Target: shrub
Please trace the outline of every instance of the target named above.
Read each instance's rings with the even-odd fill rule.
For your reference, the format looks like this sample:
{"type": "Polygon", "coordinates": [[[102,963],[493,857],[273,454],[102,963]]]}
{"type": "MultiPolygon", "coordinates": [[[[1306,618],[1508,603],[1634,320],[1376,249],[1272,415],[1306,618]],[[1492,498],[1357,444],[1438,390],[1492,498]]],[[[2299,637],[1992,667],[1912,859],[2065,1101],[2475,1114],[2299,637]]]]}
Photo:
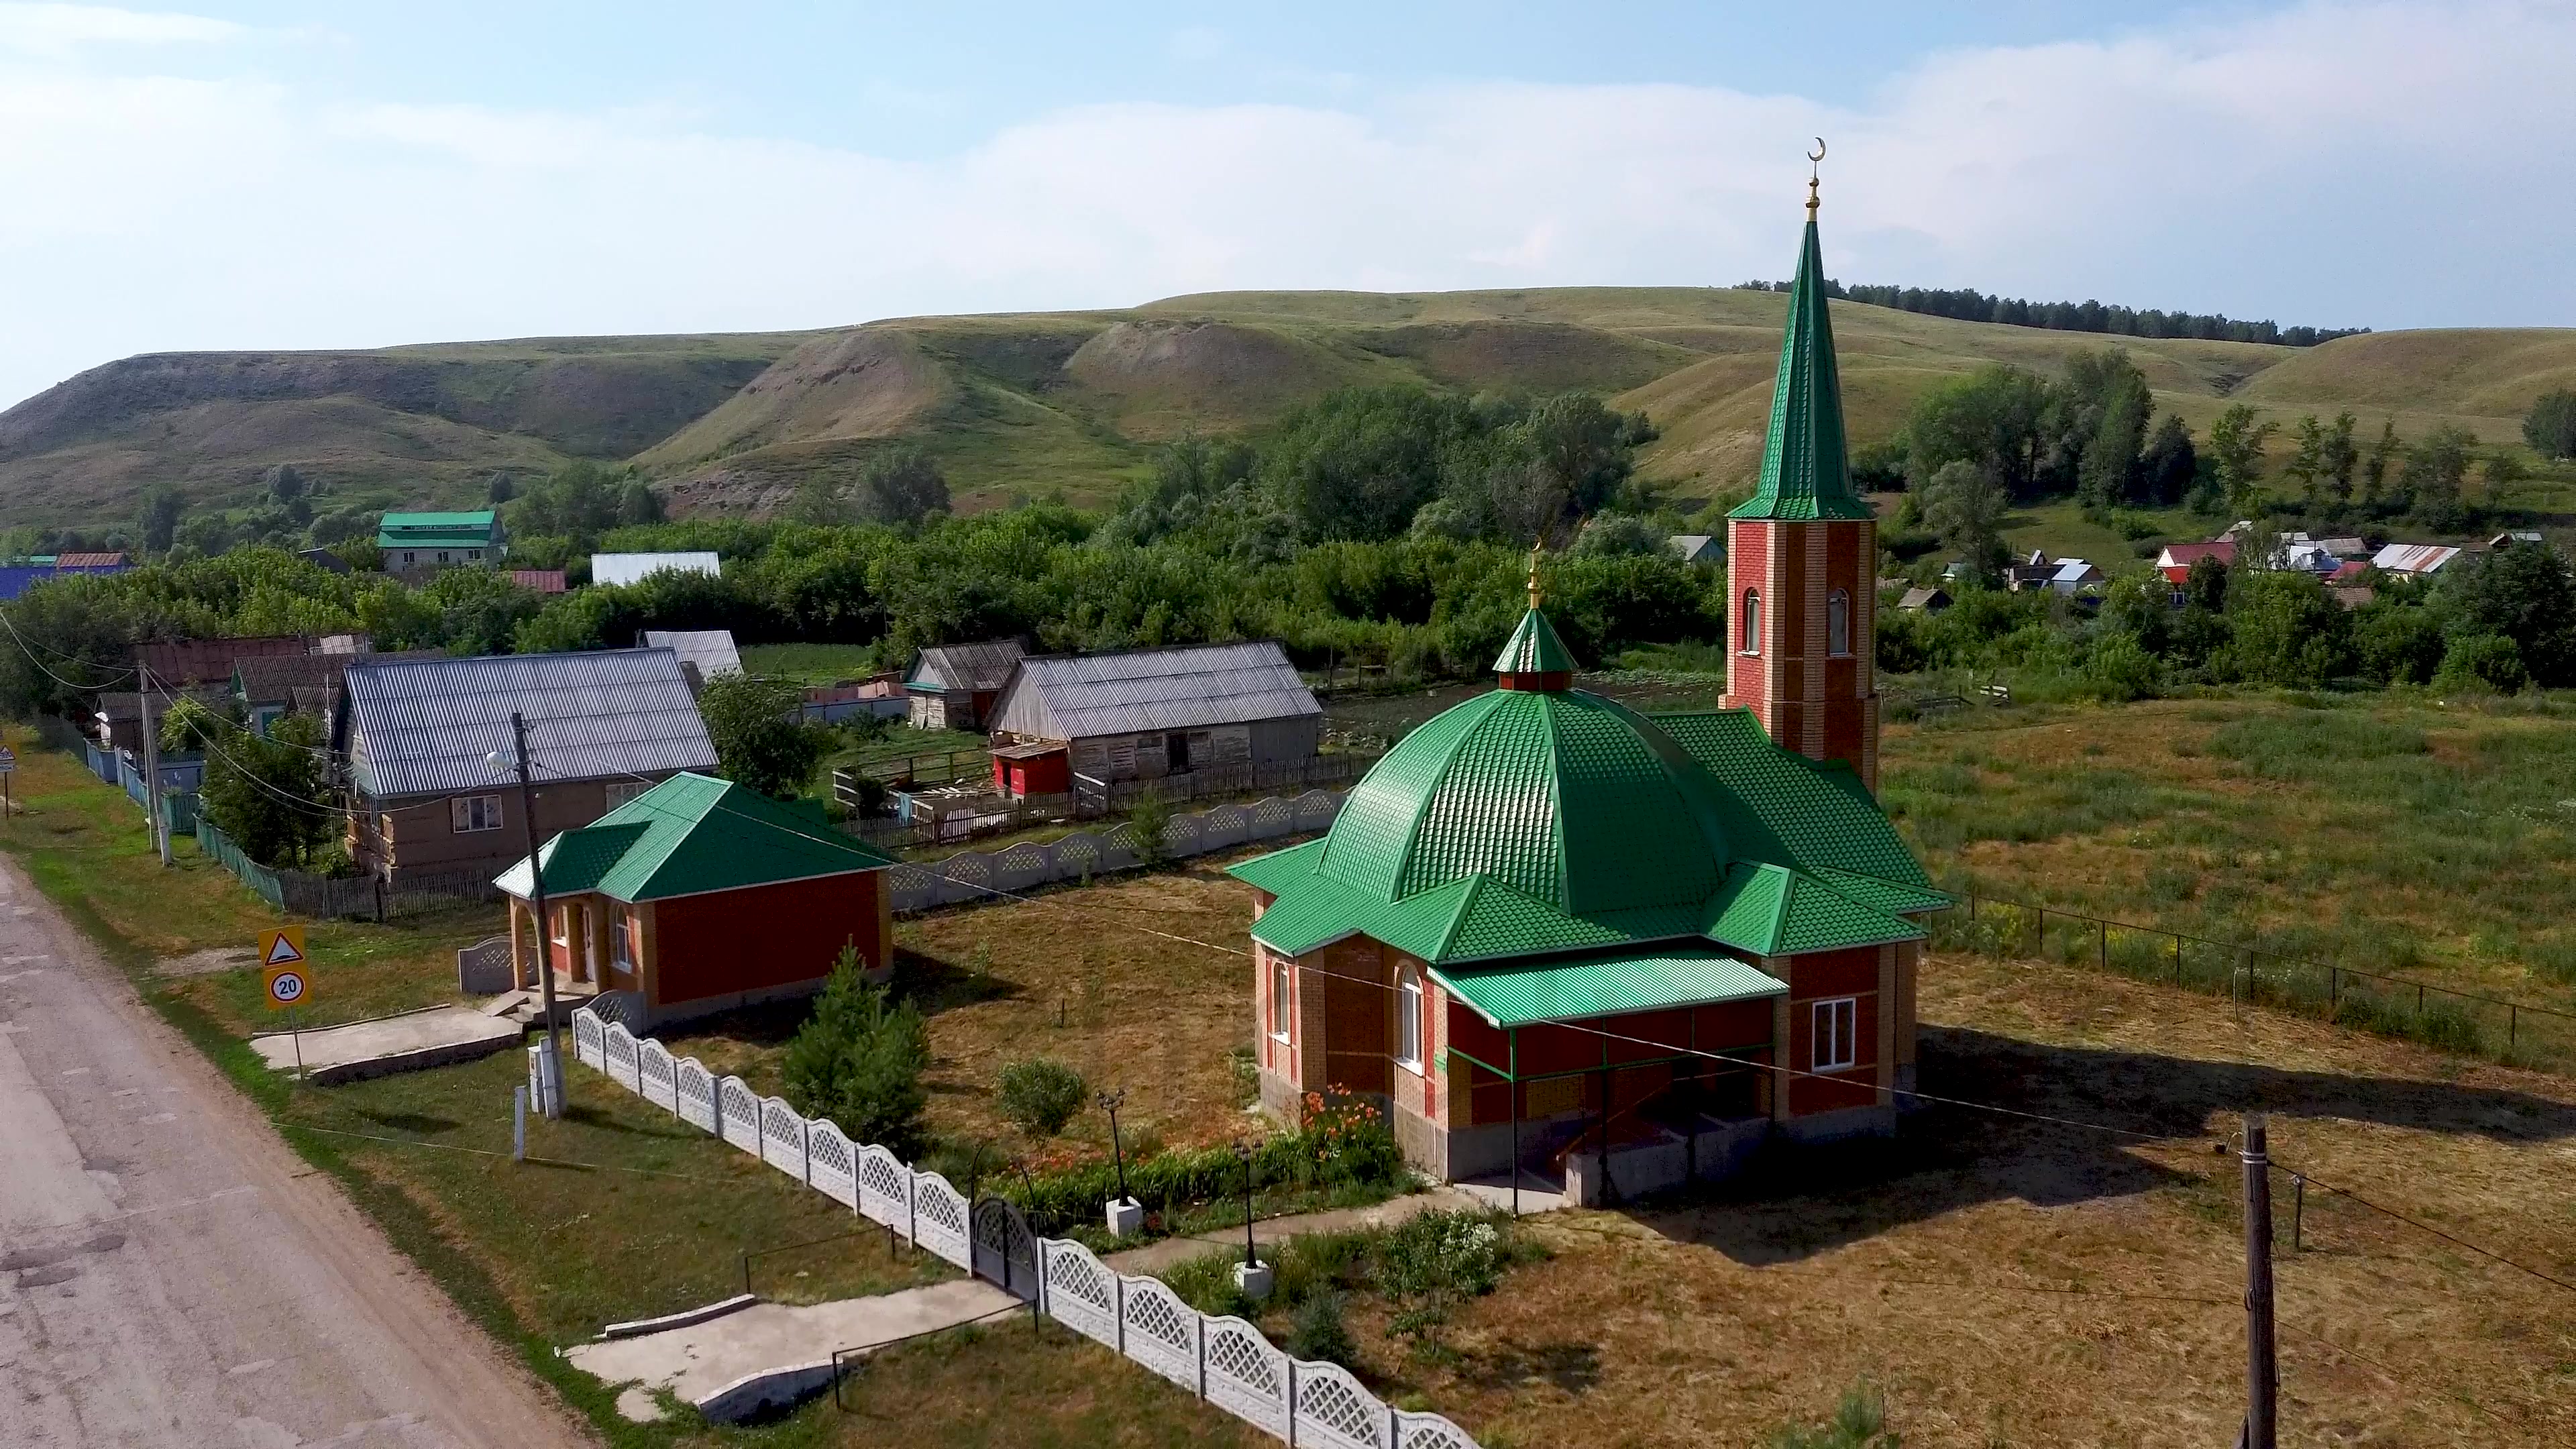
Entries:
{"type": "Polygon", "coordinates": [[[2437,692],[2519,692],[2528,679],[2518,647],[2511,638],[2495,634],[2468,635],[2452,641],[2432,682],[2437,692]]]}
{"type": "Polygon", "coordinates": [[[1031,1138],[1055,1137],[1079,1114],[1089,1097],[1089,1085],[1078,1071],[1062,1062],[1041,1058],[1012,1062],[1001,1070],[997,1103],[1002,1116],[1031,1138]]]}
{"type": "Polygon", "coordinates": [[[1132,848],[1140,863],[1150,868],[1166,863],[1170,857],[1166,833],[1172,818],[1171,804],[1157,790],[1149,787],[1142,790],[1130,808],[1127,819],[1132,848]]]}
{"type": "Polygon", "coordinates": [[[1790,1425],[1775,1431],[1770,1441],[1772,1449],[1899,1449],[1899,1437],[1885,1427],[1885,1396],[1865,1381],[1846,1389],[1830,1422],[1813,1428],[1790,1425]]]}
{"type": "Polygon", "coordinates": [[[1286,1346],[1291,1354],[1302,1360],[1331,1362],[1347,1368],[1353,1366],[1356,1358],[1356,1344],[1344,1320],[1344,1297],[1339,1291],[1325,1290],[1307,1298],[1296,1312],[1286,1346]]]}
{"type": "Polygon", "coordinates": [[[902,1157],[913,1157],[922,1145],[926,1094],[921,1080],[930,1060],[925,1020],[912,1004],[895,1002],[887,990],[864,979],[854,944],[845,944],[827,986],[785,1053],[781,1069],[788,1100],[802,1114],[830,1119],[855,1142],[880,1145],[902,1157]]]}
{"type": "Polygon", "coordinates": [[[1439,1333],[1459,1303],[1490,1291],[1503,1266],[1500,1235],[1493,1223],[1480,1215],[1461,1212],[1427,1212],[1393,1228],[1379,1246],[1377,1281],[1399,1307],[1388,1328],[1429,1354],[1439,1353],[1439,1333]]]}

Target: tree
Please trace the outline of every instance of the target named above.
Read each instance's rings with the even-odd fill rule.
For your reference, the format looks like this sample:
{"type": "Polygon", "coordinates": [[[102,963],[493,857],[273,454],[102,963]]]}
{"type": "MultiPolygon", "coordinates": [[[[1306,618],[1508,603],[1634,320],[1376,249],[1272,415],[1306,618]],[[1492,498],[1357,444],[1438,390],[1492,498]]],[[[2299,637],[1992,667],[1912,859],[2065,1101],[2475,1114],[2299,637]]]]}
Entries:
{"type": "Polygon", "coordinates": [[[2293,428],[2294,445],[2291,457],[2284,467],[2284,475],[2298,486],[2303,507],[2311,513],[2321,511],[2326,430],[2314,413],[2301,417],[2293,428]]]}
{"type": "Polygon", "coordinates": [[[2493,635],[2508,639],[2516,646],[2521,666],[2542,688],[2576,687],[2576,571],[2558,551],[2545,545],[2517,544],[2494,550],[2444,577],[2439,597],[2453,621],[2452,636],[2493,635]]]}
{"type": "Polygon", "coordinates": [[[185,497],[177,488],[164,484],[147,489],[143,496],[140,526],[144,552],[151,554],[166,554],[175,542],[178,525],[185,508],[185,497]]]}
{"type": "Polygon", "coordinates": [[[2302,688],[2315,688],[2351,672],[2350,618],[2312,573],[2288,570],[2266,570],[2243,576],[2231,591],[2228,611],[2233,631],[2224,662],[2235,676],[2255,682],[2302,688]]]}
{"type": "Polygon", "coordinates": [[[723,777],[773,798],[793,799],[811,780],[829,742],[828,731],[802,722],[803,692],[792,683],[728,673],[706,683],[697,699],[723,777]]]}
{"type": "Polygon", "coordinates": [[[949,487],[937,462],[916,445],[904,444],[873,456],[862,468],[854,486],[858,508],[872,521],[895,525],[915,525],[933,513],[948,513],[951,504],[949,487]]]}
{"type": "Polygon", "coordinates": [[[2071,471],[2078,496],[2089,505],[2104,507],[2129,502],[2155,404],[2145,379],[2124,350],[2109,349],[2072,358],[2066,379],[2052,390],[2050,413],[2060,433],[2051,450],[2054,470],[2061,474],[2071,471]]]}
{"type": "Polygon", "coordinates": [[[1090,1100],[1090,1088],[1079,1071],[1047,1057],[1010,1062],[1003,1067],[998,1080],[997,1105],[1003,1117],[1032,1139],[1058,1136],[1090,1100]]]}
{"type": "Polygon", "coordinates": [[[2465,634],[2452,639],[2431,685],[2442,692],[2518,693],[2530,679],[2514,640],[2497,634],[2465,634]]]}
{"type": "Polygon", "coordinates": [[[515,482],[511,474],[506,471],[495,471],[487,484],[487,501],[497,508],[512,501],[517,495],[515,482]]]}
{"type": "Polygon", "coordinates": [[[2361,504],[2364,510],[2376,516],[2385,516],[2386,502],[2391,469],[2404,451],[2392,418],[2384,421],[2382,431],[2365,456],[2362,466],[2361,504]]]}
{"type": "Polygon", "coordinates": [[[1624,414],[1611,409],[1589,393],[1567,393],[1543,401],[1519,426],[1526,451],[1540,472],[1552,482],[1561,501],[1557,522],[1576,524],[1618,500],[1634,469],[1634,451],[1659,436],[1643,414],[1624,414]]]}
{"type": "Polygon", "coordinates": [[[271,868],[304,866],[342,833],[342,817],[334,806],[323,761],[318,720],[300,713],[278,720],[267,739],[226,723],[210,740],[200,797],[205,816],[254,860],[271,868]]]}
{"type": "Polygon", "coordinates": [[[2000,487],[2009,502],[2037,497],[2041,456],[2041,425],[2050,405],[2050,386],[2034,373],[2004,365],[1994,365],[1935,389],[1916,404],[1906,428],[1908,468],[1916,487],[1921,487],[1951,463],[1965,461],[1979,465],[2000,487]]]}
{"type": "Polygon", "coordinates": [[[1998,575],[2007,557],[2000,529],[2010,504],[2005,490],[1976,463],[1958,459],[1945,465],[1920,486],[1925,522],[1976,577],[1990,581],[1998,575]]]}
{"type": "Polygon", "coordinates": [[[2252,518],[2264,512],[2261,490],[2263,448],[2278,426],[2274,420],[2259,420],[2255,408],[2243,403],[2232,405],[2213,423],[2210,432],[2210,450],[2217,482],[2229,510],[2240,518],[2252,518]]]}
{"type": "Polygon", "coordinates": [[[2407,452],[2401,476],[2401,491],[2408,509],[2429,528],[2451,532],[2466,526],[2470,518],[2461,493],[2476,437],[2457,425],[2444,425],[2407,452]]]}
{"type": "Polygon", "coordinates": [[[2482,478],[2486,503],[2492,508],[2498,503],[2503,493],[2529,476],[2528,470],[2518,457],[2509,452],[2499,449],[2488,455],[2483,465],[2482,478]]]}
{"type": "Polygon", "coordinates": [[[931,1060],[925,1020],[914,1005],[895,1002],[887,989],[866,980],[855,944],[844,944],[827,985],[785,1052],[780,1070],[788,1099],[800,1113],[830,1119],[854,1142],[881,1146],[901,1157],[912,1157],[923,1143],[926,1093],[921,1080],[931,1060]]]}
{"type": "Polygon", "coordinates": [[[664,508],[660,496],[642,478],[629,478],[618,492],[616,519],[619,526],[630,527],[654,524],[664,521],[664,508]]]}
{"type": "Polygon", "coordinates": [[[2524,436],[2531,447],[2545,458],[2556,459],[2576,458],[2576,389],[2561,388],[2541,395],[2527,413],[2523,425],[2524,436]]]}
{"type": "Polygon", "coordinates": [[[2198,474],[2198,459],[2188,428],[2178,416],[2169,413],[2161,420],[2146,446],[2138,472],[2139,485],[2135,501],[2149,507],[2172,507],[2184,501],[2198,474]]]}
{"type": "Polygon", "coordinates": [[[264,477],[264,488],[271,500],[281,505],[290,504],[305,497],[308,488],[299,471],[290,463],[281,463],[268,470],[264,477]]]}
{"type": "Polygon", "coordinates": [[[2351,502],[2353,489],[2353,474],[2359,455],[2354,439],[2356,419],[2352,411],[2341,411],[2323,437],[2319,452],[2318,471],[2324,492],[2337,511],[2351,502]]]}

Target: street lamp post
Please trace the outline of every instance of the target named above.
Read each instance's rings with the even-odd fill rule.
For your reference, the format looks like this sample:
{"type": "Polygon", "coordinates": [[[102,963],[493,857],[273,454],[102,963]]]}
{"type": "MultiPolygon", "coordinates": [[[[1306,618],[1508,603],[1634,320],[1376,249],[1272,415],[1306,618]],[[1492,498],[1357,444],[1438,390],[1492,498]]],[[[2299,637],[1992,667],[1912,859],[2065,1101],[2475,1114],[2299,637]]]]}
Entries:
{"type": "Polygon", "coordinates": [[[1238,1289],[1246,1299],[1257,1303],[1269,1297],[1273,1284],[1272,1270],[1258,1261],[1254,1229],[1253,1182],[1254,1150],[1250,1142],[1238,1141],[1233,1148],[1244,1167],[1244,1197],[1246,1209],[1246,1259],[1233,1270],[1238,1289]]]}
{"type": "Polygon", "coordinates": [[[1143,1214],[1141,1206],[1131,1195],[1124,1172],[1123,1147],[1118,1119],[1118,1111],[1126,1096],[1126,1088],[1113,1091],[1101,1091],[1094,1099],[1108,1116],[1113,1140],[1113,1159],[1116,1166],[1118,1196],[1104,1207],[1107,1226],[1112,1235],[1124,1238],[1141,1230],[1143,1214]]]}

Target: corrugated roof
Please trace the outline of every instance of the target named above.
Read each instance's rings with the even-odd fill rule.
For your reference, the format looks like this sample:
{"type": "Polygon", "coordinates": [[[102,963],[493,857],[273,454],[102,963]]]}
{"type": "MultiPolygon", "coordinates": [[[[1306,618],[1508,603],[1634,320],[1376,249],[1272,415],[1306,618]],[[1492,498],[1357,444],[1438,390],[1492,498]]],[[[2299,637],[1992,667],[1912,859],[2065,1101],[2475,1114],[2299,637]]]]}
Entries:
{"type": "Polygon", "coordinates": [[[292,691],[301,687],[336,687],[347,667],[362,660],[391,661],[445,658],[444,652],[437,650],[393,651],[384,654],[324,653],[301,655],[255,656],[236,661],[232,680],[244,701],[257,703],[289,700],[292,691]]]}
{"type": "Polygon", "coordinates": [[[591,578],[595,585],[633,585],[653,573],[668,571],[696,572],[712,576],[722,576],[719,556],[712,550],[646,553],[599,553],[591,556],[591,578]]]}
{"type": "Polygon", "coordinates": [[[935,646],[921,650],[905,682],[939,690],[980,691],[1000,690],[1026,652],[1014,639],[976,643],[935,646]]]}
{"type": "MultiPolygon", "coordinates": [[[[539,849],[548,891],[598,891],[629,903],[884,868],[894,863],[891,856],[839,833],[809,814],[722,779],[685,772],[659,784],[587,827],[560,833],[539,849]]],[[[499,888],[523,898],[531,894],[530,862],[523,857],[495,880],[499,888]]]]}
{"type": "Polygon", "coordinates": [[[567,591],[565,571],[561,569],[515,569],[506,571],[505,575],[513,585],[543,594],[561,594],[567,591]]]}
{"type": "Polygon", "coordinates": [[[685,664],[696,665],[701,682],[722,674],[743,672],[743,666],[732,635],[728,629],[691,631],[646,630],[643,642],[648,647],[667,647],[673,649],[685,664]]]}
{"type": "Polygon", "coordinates": [[[349,707],[343,720],[355,781],[370,797],[383,798],[498,787],[505,779],[486,758],[493,752],[512,758],[511,713],[518,710],[527,717],[530,750],[541,782],[713,770],[716,758],[676,654],[666,648],[388,662],[376,655],[353,661],[345,676],[349,707]]]}
{"type": "Polygon", "coordinates": [[[309,641],[300,636],[259,636],[249,637],[145,642],[137,645],[137,661],[150,670],[157,684],[229,683],[237,660],[254,656],[303,655],[309,652],[309,641]]]}
{"type": "Polygon", "coordinates": [[[1277,643],[1262,641],[1082,656],[1023,658],[994,706],[992,724],[996,731],[1064,740],[1162,730],[1199,728],[1322,714],[1321,708],[1277,643]]]}
{"type": "Polygon", "coordinates": [[[2406,544],[2392,543],[2381,549],[2372,560],[2373,566],[2385,572],[2406,573],[2430,573],[2438,570],[2462,552],[2456,547],[2426,544],[2406,544]]]}
{"type": "Polygon", "coordinates": [[[120,570],[127,566],[127,555],[121,551],[59,553],[55,558],[55,566],[58,571],[107,571],[120,570]]]}
{"type": "Polygon", "coordinates": [[[1503,1028],[1782,996],[1789,986],[1747,964],[1713,950],[1679,949],[1514,963],[1487,967],[1433,967],[1431,974],[1493,1026],[1503,1028]]]}
{"type": "Polygon", "coordinates": [[[1495,661],[1492,669],[1499,674],[1571,673],[1576,667],[1570,653],[1544,614],[1534,607],[1529,609],[1495,661]]]}

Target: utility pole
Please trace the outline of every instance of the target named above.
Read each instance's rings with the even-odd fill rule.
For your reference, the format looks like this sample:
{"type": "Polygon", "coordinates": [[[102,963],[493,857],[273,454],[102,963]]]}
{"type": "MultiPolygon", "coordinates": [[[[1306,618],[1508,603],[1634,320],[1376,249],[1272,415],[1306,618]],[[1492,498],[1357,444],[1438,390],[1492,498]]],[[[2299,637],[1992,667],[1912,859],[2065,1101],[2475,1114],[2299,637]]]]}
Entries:
{"type": "Polygon", "coordinates": [[[535,809],[535,796],[523,714],[513,711],[512,724],[528,861],[531,867],[531,904],[535,919],[535,946],[538,959],[545,1033],[540,1062],[543,1115],[552,1120],[562,1117],[564,1108],[559,1036],[551,945],[535,809]]]}
{"type": "Polygon", "coordinates": [[[157,733],[152,710],[152,683],[148,667],[137,660],[137,681],[139,690],[141,739],[145,779],[144,803],[147,814],[147,827],[151,834],[160,865],[167,869],[172,863],[171,844],[163,821],[157,733]]]}
{"type": "Polygon", "coordinates": [[[2245,1298],[2247,1318],[2247,1411],[2239,1449],[2276,1449],[2276,1395],[2277,1387],[2272,1270],[2272,1233],[2266,1113],[2250,1112],[2244,1115],[2244,1141],[2240,1155],[2243,1168],[2247,1284],[2245,1298]]]}

